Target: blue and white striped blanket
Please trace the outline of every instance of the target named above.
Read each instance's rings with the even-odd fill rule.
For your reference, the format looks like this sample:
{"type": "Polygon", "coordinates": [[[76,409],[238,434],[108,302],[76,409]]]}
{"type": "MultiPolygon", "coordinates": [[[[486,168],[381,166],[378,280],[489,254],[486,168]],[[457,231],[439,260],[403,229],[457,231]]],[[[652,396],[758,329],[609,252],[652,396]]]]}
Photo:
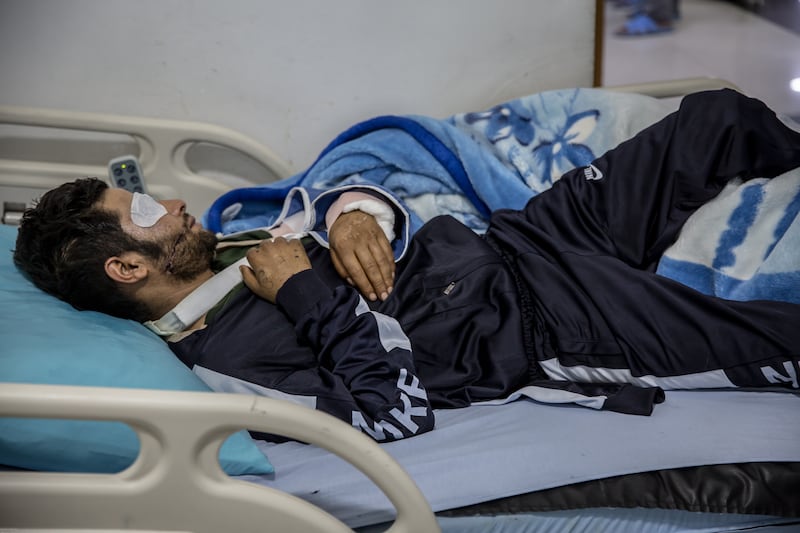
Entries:
{"type": "MultiPolygon", "coordinates": [[[[416,116],[382,116],[357,124],[338,136],[306,171],[279,182],[253,188],[237,189],[219,198],[204,216],[206,228],[226,233],[271,225],[279,215],[284,195],[293,186],[320,188],[359,183],[376,183],[394,192],[412,213],[412,230],[436,215],[451,214],[478,233],[486,228],[489,212],[499,208],[521,208],[530,197],[545,190],[570,168],[586,165],[598,156],[674,110],[674,104],[640,95],[589,89],[572,89],[540,93],[511,101],[482,112],[463,113],[444,119],[416,116]]],[[[800,168],[772,180],[755,179],[743,184],[733,184],[689,219],[678,240],[661,259],[658,272],[707,293],[731,299],[776,299],[800,303],[800,168]]]]}

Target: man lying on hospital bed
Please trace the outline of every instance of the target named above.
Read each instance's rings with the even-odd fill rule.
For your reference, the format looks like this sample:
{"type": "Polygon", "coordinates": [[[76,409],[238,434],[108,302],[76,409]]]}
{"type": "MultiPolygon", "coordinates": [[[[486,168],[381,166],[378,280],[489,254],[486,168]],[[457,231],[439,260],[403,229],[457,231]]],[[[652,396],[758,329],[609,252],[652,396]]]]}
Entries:
{"type": "Polygon", "coordinates": [[[800,305],[774,301],[732,301],[708,296],[652,272],[660,256],[675,239],[686,219],[734,178],[773,177],[800,165],[800,134],[787,128],[762,103],[727,90],[686,96],[680,109],[586,166],[572,170],[519,211],[501,210],[493,214],[489,230],[481,237],[448,216],[433,219],[407,241],[401,207],[376,187],[348,187],[357,198],[329,190],[312,199],[308,190],[294,190],[286,204],[304,208],[288,220],[300,234],[270,239],[267,233],[223,239],[217,252],[217,237],[201,228],[177,200],[160,201],[111,188],[98,180],[79,180],[47,193],[22,219],[14,259],[39,287],[74,305],[144,322],[167,339],[175,354],[216,390],[262,394],[290,399],[335,415],[382,441],[428,432],[434,425],[432,410],[524,395],[546,403],[570,403],[634,414],[648,414],[664,397],[662,389],[775,386],[776,369],[798,364],[800,305]],[[304,237],[327,213],[329,230],[304,237]],[[234,262],[237,249],[247,262],[234,262]]]}

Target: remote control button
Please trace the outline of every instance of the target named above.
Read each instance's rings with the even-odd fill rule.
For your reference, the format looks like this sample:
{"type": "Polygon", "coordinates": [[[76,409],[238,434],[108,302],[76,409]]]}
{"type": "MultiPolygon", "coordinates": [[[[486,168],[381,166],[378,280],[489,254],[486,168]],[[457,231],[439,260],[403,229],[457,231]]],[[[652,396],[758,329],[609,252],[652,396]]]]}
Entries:
{"type": "Polygon", "coordinates": [[[128,172],[131,173],[135,173],[136,171],[136,166],[132,164],[129,164],[127,167],[128,172]]]}
{"type": "Polygon", "coordinates": [[[123,188],[125,188],[126,184],[127,183],[125,179],[118,179],[117,182],[117,186],[123,188]]]}
{"type": "Polygon", "coordinates": [[[115,168],[114,167],[113,172],[115,176],[119,176],[122,174],[122,170],[119,168],[115,168]]]}
{"type": "Polygon", "coordinates": [[[140,181],[139,177],[136,175],[132,176],[130,178],[131,183],[138,184],[140,181]]]}

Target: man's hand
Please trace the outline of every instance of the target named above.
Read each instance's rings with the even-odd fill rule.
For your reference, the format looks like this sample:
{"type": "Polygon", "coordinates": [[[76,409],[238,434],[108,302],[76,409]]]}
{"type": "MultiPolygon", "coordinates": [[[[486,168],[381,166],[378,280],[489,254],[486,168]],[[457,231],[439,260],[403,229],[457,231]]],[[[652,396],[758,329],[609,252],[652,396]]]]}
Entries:
{"type": "Polygon", "coordinates": [[[287,280],[295,274],[305,270],[311,269],[311,263],[300,240],[287,240],[281,237],[270,240],[266,240],[248,251],[247,256],[250,267],[246,266],[240,267],[244,283],[250,290],[271,303],[275,303],[277,293],[287,280]]]}
{"type": "Polygon", "coordinates": [[[340,276],[356,287],[368,299],[374,301],[379,298],[384,301],[392,290],[395,272],[394,256],[390,243],[372,215],[357,210],[341,214],[329,229],[329,240],[332,262],[340,276]]]}

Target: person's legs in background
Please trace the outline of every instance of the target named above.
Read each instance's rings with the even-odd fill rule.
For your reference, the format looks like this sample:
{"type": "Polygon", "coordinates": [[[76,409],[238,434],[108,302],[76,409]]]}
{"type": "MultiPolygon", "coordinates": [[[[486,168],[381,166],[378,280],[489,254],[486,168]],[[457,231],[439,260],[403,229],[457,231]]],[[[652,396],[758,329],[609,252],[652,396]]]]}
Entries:
{"type": "Polygon", "coordinates": [[[679,9],[679,0],[624,0],[620,5],[625,4],[633,10],[626,23],[615,34],[622,36],[637,36],[652,35],[672,31],[674,27],[674,21],[680,16],[679,9]]]}

